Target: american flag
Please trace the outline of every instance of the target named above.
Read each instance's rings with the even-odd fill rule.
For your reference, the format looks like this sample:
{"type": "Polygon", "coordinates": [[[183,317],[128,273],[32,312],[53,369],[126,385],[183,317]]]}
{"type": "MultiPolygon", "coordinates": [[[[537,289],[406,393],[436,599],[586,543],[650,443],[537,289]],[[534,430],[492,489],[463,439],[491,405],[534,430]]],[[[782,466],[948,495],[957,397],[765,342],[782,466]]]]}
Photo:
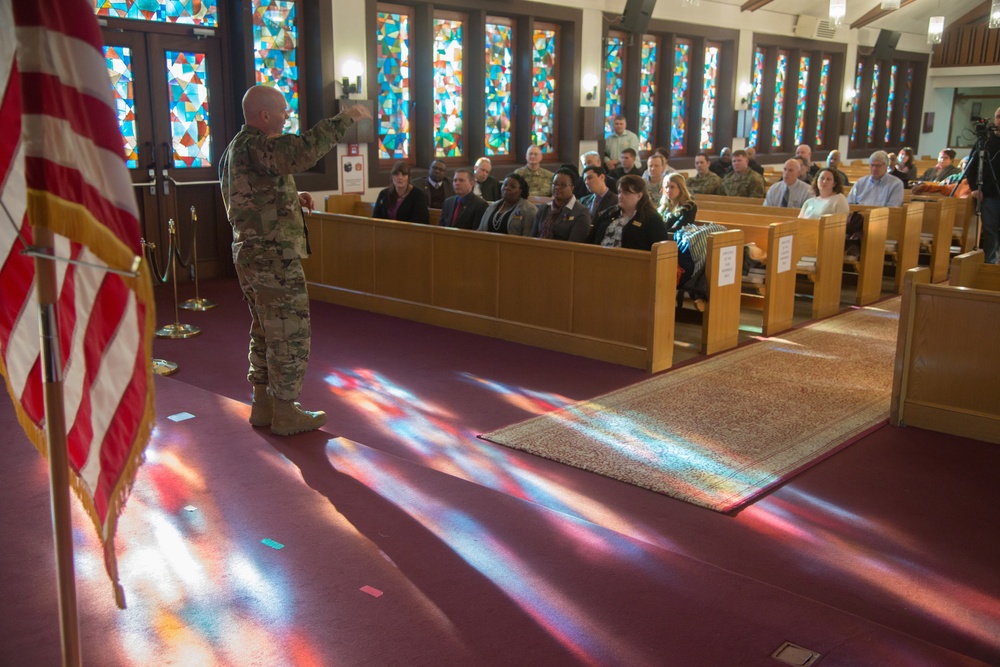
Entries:
{"type": "Polygon", "coordinates": [[[49,228],[55,235],[55,256],[81,261],[81,265],[56,261],[58,318],[68,459],[72,486],[92,519],[104,545],[105,561],[120,606],[125,606],[114,554],[114,532],[154,421],[151,350],[155,319],[150,276],[142,256],[137,207],[124,157],[123,144],[93,5],[89,0],[0,0],[0,228],[0,368],[20,422],[39,451],[47,456],[41,351],[33,258],[20,254],[32,240],[32,225],[49,228]],[[132,278],[83,264],[139,273],[132,278]]]}

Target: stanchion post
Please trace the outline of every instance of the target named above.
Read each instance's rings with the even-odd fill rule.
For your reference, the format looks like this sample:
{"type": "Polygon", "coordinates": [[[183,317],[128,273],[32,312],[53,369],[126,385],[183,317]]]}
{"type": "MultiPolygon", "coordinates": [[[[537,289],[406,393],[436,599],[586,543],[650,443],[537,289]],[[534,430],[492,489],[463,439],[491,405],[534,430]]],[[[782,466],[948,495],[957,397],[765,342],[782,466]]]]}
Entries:
{"type": "Polygon", "coordinates": [[[208,299],[200,298],[198,266],[197,237],[197,215],[196,208],[193,204],[190,209],[192,224],[192,260],[193,274],[195,286],[195,299],[189,299],[179,306],[182,308],[199,311],[205,311],[215,307],[218,304],[208,299]]]}
{"type": "Polygon", "coordinates": [[[180,323],[179,318],[177,288],[177,271],[175,250],[177,234],[176,225],[172,218],[167,221],[171,244],[167,252],[171,262],[170,267],[172,274],[175,320],[173,324],[167,325],[156,331],[155,335],[162,338],[181,339],[192,337],[202,332],[197,326],[180,323]]]}

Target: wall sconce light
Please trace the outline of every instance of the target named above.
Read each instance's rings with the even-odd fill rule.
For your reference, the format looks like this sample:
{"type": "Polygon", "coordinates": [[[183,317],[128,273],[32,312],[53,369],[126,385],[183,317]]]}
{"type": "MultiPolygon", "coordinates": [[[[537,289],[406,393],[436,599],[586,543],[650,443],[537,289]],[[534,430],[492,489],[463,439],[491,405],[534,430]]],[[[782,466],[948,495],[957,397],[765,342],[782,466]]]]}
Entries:
{"type": "Polygon", "coordinates": [[[927,38],[927,44],[940,44],[942,40],[945,18],[944,16],[932,16],[929,20],[927,38]]]}
{"type": "Polygon", "coordinates": [[[857,93],[853,88],[849,88],[845,90],[844,100],[844,111],[848,112],[852,111],[857,93]]]}
{"type": "MultiPolygon", "coordinates": [[[[598,77],[592,73],[588,73],[583,76],[582,85],[587,90],[586,99],[589,101],[596,99],[598,90],[598,77]]],[[[996,1],[1000,3],[1000,0],[996,1]]]]}
{"type": "Polygon", "coordinates": [[[351,94],[362,94],[362,78],[363,68],[360,62],[353,60],[349,60],[344,63],[342,71],[342,99],[348,99],[351,94]],[[351,83],[351,78],[355,79],[355,83],[351,83]]]}
{"type": "Polygon", "coordinates": [[[846,0],[830,0],[830,4],[829,13],[830,21],[833,25],[838,26],[842,25],[844,17],[846,16],[846,0]]]}
{"type": "Polygon", "coordinates": [[[988,28],[993,29],[1000,28],[1000,0],[993,0],[991,5],[988,28]]]}
{"type": "Polygon", "coordinates": [[[882,0],[881,5],[881,10],[896,10],[900,9],[901,5],[901,0],[882,0]]]}
{"type": "Polygon", "coordinates": [[[754,89],[751,83],[744,82],[739,85],[738,90],[740,97],[739,109],[744,110],[748,109],[750,96],[754,89]]]}

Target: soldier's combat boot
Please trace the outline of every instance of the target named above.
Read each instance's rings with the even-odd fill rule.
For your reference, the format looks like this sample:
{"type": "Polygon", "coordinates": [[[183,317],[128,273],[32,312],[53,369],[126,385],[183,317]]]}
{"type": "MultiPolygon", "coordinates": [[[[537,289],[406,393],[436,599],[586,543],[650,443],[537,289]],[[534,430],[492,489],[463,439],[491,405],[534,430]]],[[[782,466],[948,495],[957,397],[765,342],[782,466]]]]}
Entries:
{"type": "Polygon", "coordinates": [[[273,417],[271,423],[271,432],[276,435],[288,435],[315,430],[323,426],[327,420],[325,411],[309,411],[302,409],[298,402],[273,399],[273,417]]]}
{"type": "Polygon", "coordinates": [[[267,384],[254,384],[253,389],[253,396],[252,407],[249,419],[249,423],[255,427],[262,427],[271,425],[273,417],[273,401],[271,396],[267,392],[267,384]]]}

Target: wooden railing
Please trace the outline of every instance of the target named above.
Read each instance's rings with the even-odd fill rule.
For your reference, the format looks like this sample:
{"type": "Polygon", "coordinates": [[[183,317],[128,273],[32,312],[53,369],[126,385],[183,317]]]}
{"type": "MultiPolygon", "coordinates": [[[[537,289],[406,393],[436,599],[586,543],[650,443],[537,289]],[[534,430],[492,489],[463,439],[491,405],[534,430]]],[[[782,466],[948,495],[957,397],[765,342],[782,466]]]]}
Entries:
{"type": "Polygon", "coordinates": [[[990,29],[985,25],[963,26],[944,34],[942,43],[934,47],[931,67],[972,66],[995,65],[1000,61],[1000,30],[990,29]]]}

